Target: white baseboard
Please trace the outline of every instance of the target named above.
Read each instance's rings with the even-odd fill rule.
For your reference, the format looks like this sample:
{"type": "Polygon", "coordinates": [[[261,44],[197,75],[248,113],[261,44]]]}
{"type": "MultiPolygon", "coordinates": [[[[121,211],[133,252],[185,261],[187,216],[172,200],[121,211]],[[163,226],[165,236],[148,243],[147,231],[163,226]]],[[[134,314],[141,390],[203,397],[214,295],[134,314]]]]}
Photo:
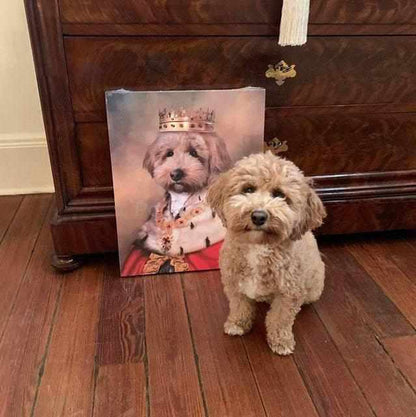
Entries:
{"type": "Polygon", "coordinates": [[[54,192],[53,183],[46,140],[42,135],[0,134],[0,195],[47,193],[54,192]]]}

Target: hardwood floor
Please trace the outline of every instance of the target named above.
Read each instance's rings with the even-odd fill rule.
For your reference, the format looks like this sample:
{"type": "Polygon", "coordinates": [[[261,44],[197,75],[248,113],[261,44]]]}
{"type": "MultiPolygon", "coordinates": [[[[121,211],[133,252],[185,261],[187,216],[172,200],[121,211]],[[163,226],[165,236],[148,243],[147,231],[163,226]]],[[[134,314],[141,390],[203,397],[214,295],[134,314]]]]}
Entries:
{"type": "Polygon", "coordinates": [[[325,293],[318,303],[303,308],[295,323],[296,351],[293,356],[281,358],[270,353],[264,338],[265,305],[260,308],[256,326],[248,336],[234,338],[223,335],[222,326],[228,310],[217,271],[145,278],[120,279],[116,254],[88,257],[83,267],[69,274],[57,274],[49,264],[52,247],[48,222],[53,210],[52,197],[48,195],[0,197],[0,416],[54,417],[59,416],[87,416],[102,417],[139,416],[164,417],[208,416],[212,417],[251,416],[380,416],[416,416],[416,233],[408,231],[374,235],[321,238],[319,242],[328,268],[325,293]]]}

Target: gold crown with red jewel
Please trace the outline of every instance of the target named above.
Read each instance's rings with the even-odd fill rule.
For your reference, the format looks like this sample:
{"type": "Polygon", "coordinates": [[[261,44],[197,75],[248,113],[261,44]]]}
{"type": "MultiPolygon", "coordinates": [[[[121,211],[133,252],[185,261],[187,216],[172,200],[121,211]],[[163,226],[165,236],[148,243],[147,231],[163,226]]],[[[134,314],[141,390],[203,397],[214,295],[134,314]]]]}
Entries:
{"type": "Polygon", "coordinates": [[[177,110],[173,109],[164,109],[159,112],[159,132],[188,132],[192,131],[197,132],[214,132],[215,124],[215,114],[214,110],[207,109],[189,110],[181,109],[177,110]]]}

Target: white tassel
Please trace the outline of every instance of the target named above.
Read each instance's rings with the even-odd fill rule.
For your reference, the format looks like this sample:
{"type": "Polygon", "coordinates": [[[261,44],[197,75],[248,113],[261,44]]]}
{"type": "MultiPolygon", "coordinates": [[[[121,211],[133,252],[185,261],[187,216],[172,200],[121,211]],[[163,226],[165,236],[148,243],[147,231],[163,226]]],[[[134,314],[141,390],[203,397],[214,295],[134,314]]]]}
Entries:
{"type": "Polygon", "coordinates": [[[307,40],[307,34],[310,4],[310,0],[283,0],[282,16],[281,19],[279,41],[279,45],[284,46],[299,46],[305,44],[307,40]]]}

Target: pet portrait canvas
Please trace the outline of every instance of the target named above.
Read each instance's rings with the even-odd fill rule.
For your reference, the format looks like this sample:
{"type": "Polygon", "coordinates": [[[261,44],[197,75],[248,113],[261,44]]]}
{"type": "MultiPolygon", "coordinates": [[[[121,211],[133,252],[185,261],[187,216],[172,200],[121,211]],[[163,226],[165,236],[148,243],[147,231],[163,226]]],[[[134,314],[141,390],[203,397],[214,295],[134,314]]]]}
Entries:
{"type": "Polygon", "coordinates": [[[263,151],[265,89],[249,87],[235,90],[215,90],[148,92],[118,90],[106,92],[106,97],[113,179],[121,276],[127,276],[218,269],[219,252],[225,235],[225,230],[217,214],[206,203],[205,198],[208,186],[222,172],[230,168],[241,157],[263,151]]]}

